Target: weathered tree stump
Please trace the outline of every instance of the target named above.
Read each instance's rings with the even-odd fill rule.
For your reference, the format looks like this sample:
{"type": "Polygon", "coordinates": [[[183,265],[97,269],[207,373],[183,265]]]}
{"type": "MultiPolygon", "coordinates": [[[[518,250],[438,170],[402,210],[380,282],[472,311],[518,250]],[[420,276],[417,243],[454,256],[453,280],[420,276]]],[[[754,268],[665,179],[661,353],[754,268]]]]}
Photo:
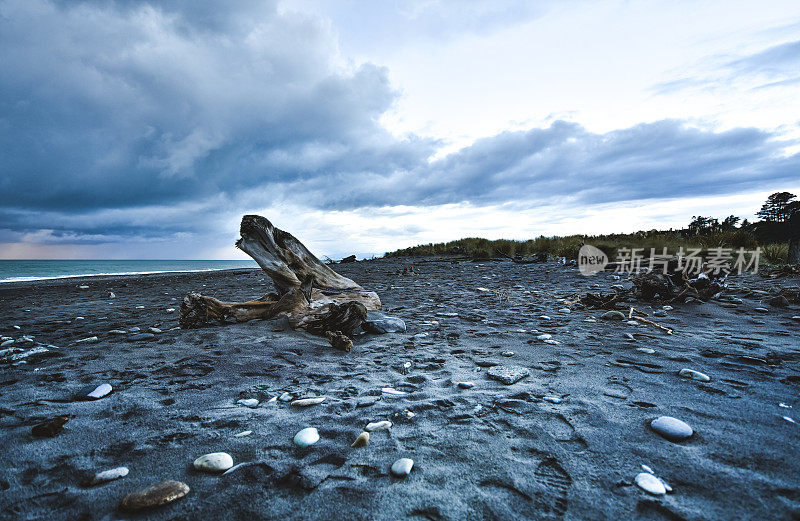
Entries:
{"type": "MultiPolygon", "coordinates": [[[[276,291],[253,302],[225,302],[197,293],[190,293],[183,299],[180,312],[180,326],[189,329],[224,323],[231,319],[237,322],[286,316],[291,326],[327,338],[329,332],[341,335],[352,335],[367,317],[367,311],[381,309],[381,303],[377,293],[366,290],[352,280],[339,274],[318,260],[299,240],[289,233],[274,227],[265,217],[247,214],[242,220],[240,231],[241,237],[235,245],[253,258],[272,280],[276,291]]],[[[339,340],[336,345],[345,345],[346,341],[339,340]]]]}

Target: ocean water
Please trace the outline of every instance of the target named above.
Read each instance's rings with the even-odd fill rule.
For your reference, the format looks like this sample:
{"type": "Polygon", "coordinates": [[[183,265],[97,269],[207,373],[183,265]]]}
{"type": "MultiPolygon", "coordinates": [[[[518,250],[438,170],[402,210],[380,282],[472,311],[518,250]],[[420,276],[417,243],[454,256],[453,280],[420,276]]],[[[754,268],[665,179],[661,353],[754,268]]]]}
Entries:
{"type": "Polygon", "coordinates": [[[159,273],[166,272],[192,272],[211,271],[241,268],[259,268],[253,260],[236,260],[232,261],[220,260],[0,260],[0,283],[6,282],[53,279],[88,276],[159,273]]]}

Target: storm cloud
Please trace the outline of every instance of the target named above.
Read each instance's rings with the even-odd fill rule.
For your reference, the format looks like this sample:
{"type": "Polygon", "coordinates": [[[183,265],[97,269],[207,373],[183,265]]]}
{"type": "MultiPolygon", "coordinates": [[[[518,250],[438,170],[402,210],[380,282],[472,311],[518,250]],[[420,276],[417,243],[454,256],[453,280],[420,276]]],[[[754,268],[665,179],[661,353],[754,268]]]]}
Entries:
{"type": "MultiPolygon", "coordinates": [[[[5,0],[0,7],[0,147],[0,243],[32,238],[42,242],[109,242],[127,237],[162,238],[201,233],[216,212],[232,214],[283,202],[327,211],[403,205],[422,206],[454,203],[539,205],[555,202],[597,204],[628,200],[733,193],[771,182],[796,180],[800,159],[784,153],[785,144],[769,131],[750,128],[716,131],[669,119],[598,134],[576,123],[558,121],[547,127],[501,133],[432,161],[441,143],[429,137],[392,135],[379,121],[401,95],[390,83],[387,69],[372,63],[353,63],[338,53],[336,34],[325,20],[281,9],[276,2],[148,2],[5,0]]],[[[772,67],[787,56],[796,58],[796,47],[790,46],[756,55],[762,67],[772,67]]],[[[737,66],[755,70],[756,65],[742,60],[737,66]]]]}

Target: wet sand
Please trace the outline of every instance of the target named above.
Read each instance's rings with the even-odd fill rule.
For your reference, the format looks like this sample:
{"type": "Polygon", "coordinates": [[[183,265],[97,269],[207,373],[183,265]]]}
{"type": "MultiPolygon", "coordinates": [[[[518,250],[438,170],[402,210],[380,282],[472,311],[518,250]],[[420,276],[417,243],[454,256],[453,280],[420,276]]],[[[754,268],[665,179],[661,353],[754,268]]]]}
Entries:
{"type": "Polygon", "coordinates": [[[676,332],[670,336],[649,325],[603,320],[602,312],[560,302],[586,290],[627,283],[606,272],[590,279],[560,264],[383,259],[335,266],[337,271],[381,295],[386,314],[404,319],[407,332],[357,337],[351,353],[336,352],[324,339],[289,330],[281,319],[187,331],[176,329],[180,299],[191,290],[228,300],[254,300],[272,288],[268,277],[256,270],[58,280],[0,285],[0,334],[17,339],[27,334],[50,350],[19,365],[0,364],[0,519],[442,519],[800,519],[800,426],[783,417],[800,420],[800,352],[798,307],[776,308],[735,290],[736,286],[773,292],[776,282],[752,276],[729,279],[742,303],[731,308],[715,303],[677,305],[663,317],[651,316],[662,306],[639,302],[630,304],[676,332]],[[121,498],[132,491],[169,478],[190,486],[188,496],[143,514],[118,511],[121,498]],[[249,463],[224,476],[200,473],[191,466],[195,458],[209,452],[228,452],[236,464],[249,463]],[[660,415],[680,418],[695,430],[688,440],[673,443],[654,432],[648,424],[660,415]],[[674,490],[665,496],[650,495],[633,483],[645,464],[674,490]],[[58,415],[70,416],[62,432],[49,439],[31,436],[31,426],[58,415]],[[123,478],[90,488],[80,485],[86,476],[122,465],[131,471],[123,478]],[[114,387],[113,393],[93,402],[72,399],[78,388],[105,381],[114,387]],[[368,447],[349,448],[368,422],[392,420],[390,430],[371,433],[368,447]],[[486,376],[500,365],[530,373],[509,386],[486,376]],[[292,444],[292,437],[304,427],[317,427],[321,441],[303,449],[292,444]],[[414,468],[406,478],[392,477],[388,468],[401,456],[414,459],[414,468]],[[108,331],[161,329],[152,339],[136,341],[108,331]],[[326,396],[322,403],[304,408],[271,398],[326,396]],[[677,376],[683,367],[706,373],[712,380],[702,382],[677,376]],[[255,409],[236,404],[242,398],[258,399],[255,409]],[[412,263],[419,276],[397,274],[412,263]],[[96,335],[97,343],[75,343],[96,335]],[[387,394],[386,387],[406,394],[387,394]]]}

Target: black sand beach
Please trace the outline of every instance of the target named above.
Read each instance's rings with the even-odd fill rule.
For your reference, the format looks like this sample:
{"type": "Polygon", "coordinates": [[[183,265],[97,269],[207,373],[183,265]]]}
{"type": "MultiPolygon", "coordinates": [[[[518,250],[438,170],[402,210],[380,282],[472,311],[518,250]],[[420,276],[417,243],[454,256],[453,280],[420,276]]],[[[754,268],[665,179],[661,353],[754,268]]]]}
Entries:
{"type": "MultiPolygon", "coordinates": [[[[671,336],[647,324],[601,320],[602,311],[584,310],[561,301],[587,289],[628,283],[607,272],[590,279],[561,264],[380,259],[336,266],[337,271],[379,294],[386,313],[404,319],[407,332],[357,337],[351,353],[334,350],[325,339],[290,330],[281,319],[194,330],[176,330],[181,297],[192,290],[227,300],[255,300],[272,288],[269,278],[259,270],[58,280],[0,285],[0,327],[5,338],[34,337],[23,347],[57,345],[19,365],[0,365],[0,519],[382,519],[575,519],[800,519],[800,426],[783,417],[800,420],[800,372],[799,309],[771,307],[761,301],[779,283],[752,275],[729,279],[729,293],[744,302],[677,305],[663,317],[653,317],[660,304],[631,303],[674,332],[671,336]],[[118,511],[119,500],[132,491],[171,478],[192,488],[186,497],[142,514],[118,511]],[[675,416],[691,425],[695,433],[684,442],[667,441],[648,426],[657,416],[675,416]],[[225,476],[200,473],[191,464],[199,455],[227,451],[240,466],[225,476]],[[651,496],[633,483],[645,464],[674,490],[665,496],[651,496]],[[61,432],[51,438],[33,437],[31,427],[59,414],[71,417],[61,432]],[[88,475],[123,465],[131,471],[126,477],[92,487],[81,485],[88,475]],[[72,396],[83,386],[108,382],[114,392],[96,401],[75,401],[72,396]],[[530,374],[510,386],[487,377],[493,366],[520,368],[530,374]],[[368,422],[393,421],[389,430],[372,432],[368,447],[350,448],[368,422]],[[304,427],[317,427],[321,440],[308,448],[295,447],[291,438],[304,427]],[[415,460],[407,478],[393,478],[388,469],[400,456],[415,460]],[[325,402],[308,407],[292,407],[287,399],[326,396],[325,402]],[[677,376],[683,367],[706,373],[712,380],[703,382],[677,376]],[[160,329],[149,339],[130,341],[130,329],[160,329]],[[412,263],[419,274],[411,278],[397,273],[412,263]],[[245,397],[260,400],[254,409],[236,403],[245,397]],[[75,343],[96,335],[97,343],[75,343]]],[[[781,279],[780,285],[797,285],[798,279],[781,279]]]]}

